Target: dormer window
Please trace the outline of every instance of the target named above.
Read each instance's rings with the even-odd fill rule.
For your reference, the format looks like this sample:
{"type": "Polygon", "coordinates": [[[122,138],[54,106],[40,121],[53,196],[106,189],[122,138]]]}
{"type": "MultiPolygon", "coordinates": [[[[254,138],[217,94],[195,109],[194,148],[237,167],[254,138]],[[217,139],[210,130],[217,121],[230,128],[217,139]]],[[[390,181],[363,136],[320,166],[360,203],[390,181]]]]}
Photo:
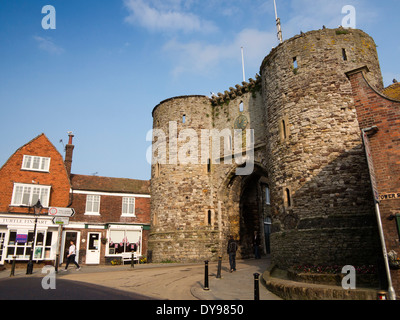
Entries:
{"type": "Polygon", "coordinates": [[[46,157],[32,156],[28,155],[24,155],[23,157],[22,170],[29,170],[34,171],[49,172],[50,164],[50,158],[46,157]]]}

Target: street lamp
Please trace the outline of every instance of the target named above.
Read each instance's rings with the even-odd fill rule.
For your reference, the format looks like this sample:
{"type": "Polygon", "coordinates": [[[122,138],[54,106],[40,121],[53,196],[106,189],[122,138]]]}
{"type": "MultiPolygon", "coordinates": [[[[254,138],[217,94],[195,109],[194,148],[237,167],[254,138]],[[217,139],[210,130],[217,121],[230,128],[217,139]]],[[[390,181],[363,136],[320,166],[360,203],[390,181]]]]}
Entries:
{"type": "Polygon", "coordinates": [[[36,232],[37,221],[38,217],[40,214],[43,207],[40,202],[40,200],[38,200],[36,204],[33,206],[34,210],[35,220],[34,228],[33,237],[30,254],[30,258],[27,266],[27,270],[26,274],[32,274],[33,268],[33,255],[36,232]]]}

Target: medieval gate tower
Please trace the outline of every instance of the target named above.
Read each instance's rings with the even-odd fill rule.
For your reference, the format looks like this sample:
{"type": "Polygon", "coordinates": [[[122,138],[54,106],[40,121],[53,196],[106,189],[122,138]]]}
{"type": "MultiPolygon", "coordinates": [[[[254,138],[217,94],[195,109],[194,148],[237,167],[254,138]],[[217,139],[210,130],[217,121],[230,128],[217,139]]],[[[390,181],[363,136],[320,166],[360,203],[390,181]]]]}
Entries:
{"type": "Polygon", "coordinates": [[[255,230],[262,234],[264,249],[271,253],[272,261],[283,268],[298,264],[375,264],[379,247],[369,176],[350,83],[344,73],[365,65],[369,68],[368,81],[378,89],[384,89],[375,42],[360,29],[324,29],[298,35],[285,41],[271,51],[261,64],[260,75],[213,97],[199,96],[182,96],[163,101],[153,109],[154,147],[157,143],[157,151],[152,153],[159,160],[152,164],[151,191],[151,206],[152,224],[149,245],[154,261],[185,261],[214,260],[224,255],[228,236],[232,235],[239,241],[241,257],[249,257],[252,252],[252,238],[255,230]],[[254,169],[247,175],[238,175],[236,170],[244,164],[224,160],[223,153],[217,156],[199,145],[212,145],[211,139],[203,133],[214,131],[221,134],[226,128],[233,134],[221,140],[221,151],[235,155],[233,129],[254,129],[254,137],[243,138],[241,154],[246,156],[250,142],[254,142],[254,169]],[[198,149],[189,147],[188,141],[198,141],[198,149]],[[179,162],[181,154],[191,161],[179,162]]]}

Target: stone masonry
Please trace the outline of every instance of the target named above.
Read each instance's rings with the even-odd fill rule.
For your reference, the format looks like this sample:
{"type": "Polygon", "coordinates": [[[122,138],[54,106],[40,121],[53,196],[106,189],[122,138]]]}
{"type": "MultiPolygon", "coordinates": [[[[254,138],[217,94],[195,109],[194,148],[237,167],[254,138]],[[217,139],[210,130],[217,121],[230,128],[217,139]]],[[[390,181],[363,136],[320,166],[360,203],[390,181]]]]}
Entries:
{"type": "Polygon", "coordinates": [[[252,238],[255,231],[261,233],[264,252],[270,240],[272,261],[282,269],[298,264],[379,264],[381,258],[369,176],[351,85],[346,72],[367,64],[370,71],[366,76],[371,84],[379,90],[384,89],[376,47],[372,38],[360,30],[338,28],[317,30],[293,37],[272,50],[262,63],[258,76],[210,98],[205,96],[187,96],[171,98],[160,103],[153,111],[154,142],[151,187],[151,205],[152,225],[149,237],[149,248],[152,252],[154,261],[186,261],[213,260],[226,255],[226,243],[229,235],[234,235],[240,244],[239,257],[252,257],[252,238]],[[244,130],[240,154],[247,155],[248,148],[254,141],[254,168],[249,175],[238,175],[236,170],[245,166],[241,161],[224,161],[224,153],[204,153],[199,149],[191,148],[190,142],[197,141],[199,145],[211,141],[201,133],[215,129],[219,133],[226,129],[232,133],[230,138],[219,138],[225,154],[234,155],[234,129],[254,129],[254,138],[247,137],[244,130]],[[180,163],[177,153],[184,153],[193,163],[180,163]],[[272,222],[272,234],[266,233],[267,220],[272,222]],[[179,137],[183,129],[190,129],[192,134],[179,137]],[[269,189],[270,202],[266,199],[269,189]]]}

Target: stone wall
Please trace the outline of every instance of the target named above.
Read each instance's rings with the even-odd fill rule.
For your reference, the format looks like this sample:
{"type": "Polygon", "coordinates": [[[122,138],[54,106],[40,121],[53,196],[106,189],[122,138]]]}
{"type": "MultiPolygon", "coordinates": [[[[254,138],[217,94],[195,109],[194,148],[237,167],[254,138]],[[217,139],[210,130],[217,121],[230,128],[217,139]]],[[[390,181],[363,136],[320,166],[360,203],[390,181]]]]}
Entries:
{"type": "MultiPolygon", "coordinates": [[[[151,193],[152,229],[149,238],[149,245],[154,261],[170,260],[179,261],[214,259],[224,254],[228,235],[233,234],[240,243],[239,256],[247,257],[251,252],[251,235],[253,231],[262,231],[264,219],[269,215],[272,220],[271,252],[274,263],[283,268],[305,263],[338,264],[375,264],[379,246],[368,172],[350,83],[345,73],[361,65],[369,65],[368,80],[378,88],[383,87],[376,46],[372,38],[360,30],[347,30],[339,28],[313,31],[291,38],[272,50],[262,63],[259,76],[212,97],[190,96],[171,98],[160,103],[153,111],[153,127],[165,133],[166,156],[165,163],[152,163],[151,193]],[[202,158],[199,151],[189,148],[193,163],[179,164],[169,154],[171,122],[176,123],[174,130],[191,129],[200,142],[202,130],[233,130],[243,117],[245,125],[241,129],[254,129],[255,165],[253,173],[248,176],[238,176],[235,171],[241,164],[223,162],[223,153],[219,157],[222,163],[217,164],[215,155],[209,154],[202,158]],[[270,187],[271,205],[265,204],[265,185],[270,187]],[[204,159],[210,159],[210,166],[204,159]]],[[[186,147],[191,138],[177,140],[177,148],[186,147]]]]}
{"type": "Polygon", "coordinates": [[[376,223],[371,218],[374,214],[368,172],[350,84],[344,72],[361,64],[367,64],[371,71],[368,79],[378,87],[382,87],[382,79],[374,40],[360,30],[325,29],[296,36],[277,47],[264,59],[261,69],[263,95],[266,114],[267,166],[271,182],[272,224],[273,234],[271,239],[273,259],[281,267],[287,267],[294,263],[351,263],[372,262],[376,256],[377,240],[376,223]]]}

